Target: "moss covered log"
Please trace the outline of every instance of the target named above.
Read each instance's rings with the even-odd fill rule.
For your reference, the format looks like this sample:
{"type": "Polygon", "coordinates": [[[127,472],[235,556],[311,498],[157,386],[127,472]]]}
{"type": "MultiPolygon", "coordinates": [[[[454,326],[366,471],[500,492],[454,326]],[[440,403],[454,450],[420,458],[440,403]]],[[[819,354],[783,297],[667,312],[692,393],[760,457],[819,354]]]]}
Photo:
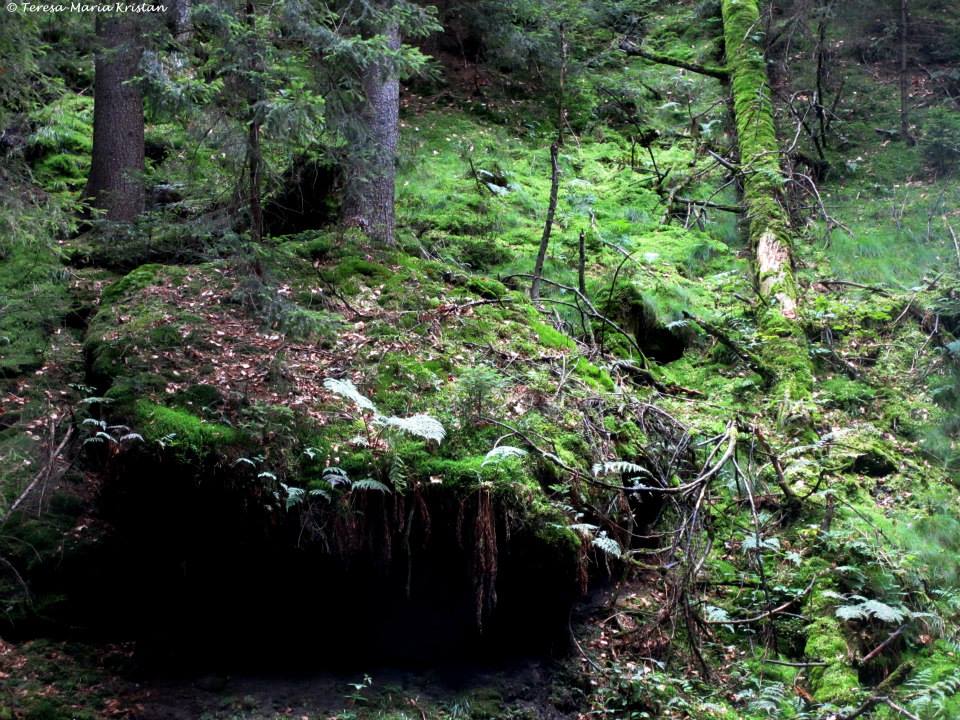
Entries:
{"type": "Polygon", "coordinates": [[[733,104],[743,178],[743,197],[748,223],[748,235],[755,259],[756,285],[764,305],[761,328],[764,335],[765,353],[779,368],[778,396],[783,395],[788,400],[801,400],[810,396],[812,388],[812,374],[804,336],[797,322],[799,291],[794,273],[790,223],[783,202],[783,184],[772,102],[761,39],[762,32],[758,0],[723,0],[722,9],[726,61],[730,75],[733,104]]]}

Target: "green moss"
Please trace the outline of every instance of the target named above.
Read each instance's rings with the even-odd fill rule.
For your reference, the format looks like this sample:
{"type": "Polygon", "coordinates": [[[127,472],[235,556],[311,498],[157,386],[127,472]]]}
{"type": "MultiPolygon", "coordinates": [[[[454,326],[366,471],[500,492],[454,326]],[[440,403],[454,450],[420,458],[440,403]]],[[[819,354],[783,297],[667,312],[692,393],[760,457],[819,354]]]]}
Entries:
{"type": "Polygon", "coordinates": [[[650,440],[637,423],[630,419],[624,420],[607,415],[604,419],[606,430],[611,433],[616,443],[617,449],[617,457],[627,459],[637,458],[642,456],[650,440]]]}
{"type": "Polygon", "coordinates": [[[296,251],[299,256],[314,261],[322,261],[328,258],[332,253],[335,247],[335,243],[329,237],[321,236],[310,239],[298,244],[296,251]]]}
{"type": "Polygon", "coordinates": [[[176,393],[173,399],[177,404],[190,409],[194,412],[207,408],[217,407],[224,402],[223,396],[219,390],[214,386],[203,384],[198,384],[183,389],[176,393]]]}
{"type": "Polygon", "coordinates": [[[531,319],[528,324],[537,337],[539,344],[544,347],[552,349],[576,349],[576,344],[573,339],[552,327],[536,319],[531,319]]]}
{"type": "Polygon", "coordinates": [[[503,717],[504,698],[495,688],[480,688],[470,692],[466,698],[471,720],[497,720],[503,717]]]}
{"type": "Polygon", "coordinates": [[[558,522],[547,522],[539,525],[536,531],[537,538],[545,544],[555,549],[562,554],[567,554],[575,556],[582,544],[582,539],[577,533],[565,525],[558,522]]]}
{"type": "Polygon", "coordinates": [[[579,358],[574,368],[574,373],[594,389],[609,392],[613,392],[616,388],[615,384],[608,371],[595,365],[585,358],[579,358]]]}
{"type": "Polygon", "coordinates": [[[507,293],[507,289],[503,284],[496,280],[490,278],[478,277],[474,277],[469,279],[466,285],[467,289],[486,299],[499,299],[504,297],[507,293]]]}
{"type": "Polygon", "coordinates": [[[838,377],[827,380],[820,384],[820,391],[823,402],[829,407],[838,408],[850,411],[855,411],[873,401],[876,396],[876,390],[861,382],[850,380],[844,377],[838,377]]]}
{"type": "MultiPolygon", "coordinates": [[[[142,373],[133,373],[117,377],[104,395],[119,405],[131,404],[136,400],[143,397],[163,393],[167,384],[167,380],[164,376],[147,372],[142,373]]],[[[102,356],[96,364],[95,372],[100,372],[104,370],[107,362],[102,356]]],[[[109,373],[117,369],[111,366],[109,373]]]]}
{"type": "Polygon", "coordinates": [[[805,647],[805,654],[809,657],[828,663],[846,661],[849,653],[847,644],[839,622],[835,617],[820,617],[807,627],[807,641],[805,647]]]}
{"type": "Polygon", "coordinates": [[[359,257],[348,257],[341,260],[335,267],[323,270],[323,277],[330,282],[351,292],[355,290],[357,277],[368,281],[383,282],[393,276],[393,272],[385,266],[359,257]]]}
{"type": "Polygon", "coordinates": [[[865,475],[877,477],[888,475],[903,467],[906,463],[905,459],[888,440],[884,439],[879,431],[871,425],[862,425],[856,432],[845,435],[842,442],[834,451],[832,456],[842,469],[865,475]]]}
{"type": "Polygon", "coordinates": [[[53,246],[46,244],[35,246],[15,244],[6,254],[0,238],[0,378],[14,376],[37,369],[43,364],[51,333],[59,326],[62,318],[71,308],[59,254],[53,246]]]}
{"type": "Polygon", "coordinates": [[[804,649],[805,655],[813,661],[826,663],[826,666],[812,668],[810,678],[814,696],[818,702],[829,703],[842,706],[853,701],[860,689],[858,675],[849,663],[849,649],[840,623],[830,612],[830,601],[819,591],[813,596],[808,604],[811,609],[824,613],[806,628],[807,639],[804,649]]]}
{"type": "Polygon", "coordinates": [[[243,437],[237,430],[228,426],[208,422],[184,410],[170,408],[145,400],[135,402],[136,427],[147,440],[152,441],[164,440],[168,445],[196,453],[201,453],[221,446],[239,443],[243,437]]]}
{"type": "Polygon", "coordinates": [[[784,317],[778,311],[767,311],[761,321],[762,334],[761,357],[777,376],[770,396],[774,403],[780,403],[782,408],[781,419],[789,421],[792,416],[807,415],[808,409],[806,403],[813,393],[813,370],[805,336],[797,323],[784,317]]]}
{"type": "Polygon", "coordinates": [[[156,284],[159,278],[164,274],[165,270],[169,272],[169,268],[159,264],[152,263],[142,265],[129,273],[105,289],[101,296],[102,304],[108,305],[117,301],[126,295],[156,284]]]}

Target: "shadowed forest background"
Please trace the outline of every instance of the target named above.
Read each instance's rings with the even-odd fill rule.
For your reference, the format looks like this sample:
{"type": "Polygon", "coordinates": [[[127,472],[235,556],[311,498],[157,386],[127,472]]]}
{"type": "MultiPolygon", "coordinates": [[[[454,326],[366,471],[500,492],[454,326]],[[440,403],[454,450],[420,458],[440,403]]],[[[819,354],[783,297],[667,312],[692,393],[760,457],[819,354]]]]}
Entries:
{"type": "Polygon", "coordinates": [[[132,719],[525,720],[676,718],[946,720],[960,714],[960,6],[943,0],[335,0],[170,1],[135,13],[8,5],[0,34],[0,720],[132,719]]]}

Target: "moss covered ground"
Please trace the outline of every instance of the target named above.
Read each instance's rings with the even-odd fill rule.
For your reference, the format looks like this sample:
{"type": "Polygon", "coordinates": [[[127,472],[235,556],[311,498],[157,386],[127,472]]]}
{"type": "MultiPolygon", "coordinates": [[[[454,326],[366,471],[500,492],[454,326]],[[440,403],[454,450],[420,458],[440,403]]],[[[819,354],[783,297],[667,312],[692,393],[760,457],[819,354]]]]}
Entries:
{"type": "MultiPolygon", "coordinates": [[[[0,556],[30,563],[23,538],[47,557],[59,553],[59,532],[82,538],[96,518],[85,509],[112,457],[139,452],[189,468],[229,467],[265,491],[255,496],[276,524],[385,488],[398,498],[439,490],[457,500],[493,496],[513,533],[532,530],[538,551],[617,588],[600,611],[574,628],[577,640],[562,667],[518,675],[538,693],[525,698],[516,679],[486,678],[462,690],[437,690],[430,678],[339,679],[315,691],[217,678],[144,688],[131,679],[132,649],[39,640],[0,646],[0,718],[157,717],[180,711],[212,718],[549,718],[562,717],[843,718],[880,692],[923,720],[955,716],[960,705],[958,468],[957,261],[944,224],[956,218],[957,177],[932,174],[921,149],[876,140],[877,114],[895,124],[891,87],[849,60],[849,99],[842,107],[844,142],[819,190],[830,214],[795,230],[803,324],[775,338],[790,346],[777,353],[754,292],[748,249],[731,214],[718,211],[693,219],[667,206],[655,174],[696,175],[683,192],[733,203],[722,169],[703,156],[683,122],[697,113],[700,133],[723,139],[723,86],[672,67],[640,65],[605,70],[620,83],[639,79],[663,93],[650,118],[664,138],[637,159],[627,128],[598,121],[567,140],[560,153],[561,192],[545,275],[563,286],[576,287],[577,236],[586,235],[586,296],[627,334],[578,311],[574,292],[553,288],[536,307],[526,292],[549,192],[549,133],[525,120],[529,107],[507,100],[409,95],[403,116],[397,248],[374,247],[359,234],[331,227],[269,238],[253,250],[158,257],[142,251],[142,238],[128,239],[132,267],[99,267],[95,232],[55,246],[12,242],[0,264],[0,489],[9,504],[29,481],[49,443],[48,430],[73,412],[84,460],[49,489],[59,508],[41,525],[23,521],[0,545],[0,556]],[[689,578],[686,615],[659,616],[672,601],[669,569],[651,569],[678,516],[644,498],[606,494],[600,481],[630,482],[635,497],[681,441],[693,443],[693,475],[709,465],[706,452],[738,427],[737,463],[718,470],[702,506],[703,561],[689,578]],[[747,359],[757,353],[780,378],[796,379],[798,352],[805,375],[803,421],[747,359]],[[392,430],[376,418],[409,419],[425,413],[446,429],[442,443],[392,430]],[[326,386],[328,378],[351,381],[378,414],[326,386]],[[650,512],[639,543],[622,524],[650,512]],[[642,467],[604,474],[603,464],[617,461],[642,467]],[[331,467],[363,486],[346,491],[331,467]],[[519,448],[503,457],[488,455],[498,445],[519,448]]],[[[662,51],[693,61],[716,59],[718,41],[691,32],[698,8],[663,6],[648,30],[662,51]]],[[[54,193],[74,184],[84,146],[67,137],[44,158],[37,180],[54,193]]],[[[11,615],[30,617],[16,579],[3,577],[11,615]]],[[[680,489],[692,471],[678,462],[659,481],[680,489]]],[[[891,705],[875,703],[873,718],[901,717],[891,705]]],[[[83,103],[65,105],[83,120],[83,103]]]]}

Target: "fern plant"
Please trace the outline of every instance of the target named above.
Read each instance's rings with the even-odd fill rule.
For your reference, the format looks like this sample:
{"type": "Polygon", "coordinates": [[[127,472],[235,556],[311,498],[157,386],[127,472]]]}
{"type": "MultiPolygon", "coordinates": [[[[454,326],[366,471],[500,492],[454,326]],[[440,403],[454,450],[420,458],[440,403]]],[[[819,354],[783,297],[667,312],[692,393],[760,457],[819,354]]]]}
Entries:
{"type": "Polygon", "coordinates": [[[481,467],[493,463],[499,463],[508,458],[521,458],[527,456],[527,451],[517,447],[502,445],[494,448],[487,452],[481,464],[481,467]]]}
{"type": "MultiPolygon", "coordinates": [[[[407,417],[388,416],[380,413],[373,401],[361,393],[350,379],[326,378],[323,387],[336,395],[350,401],[359,411],[370,438],[370,428],[377,428],[381,430],[379,436],[385,443],[390,453],[390,461],[387,476],[393,488],[399,492],[405,491],[407,487],[407,469],[402,457],[396,450],[397,439],[396,435],[407,435],[440,444],[446,436],[445,428],[438,420],[429,415],[420,413],[407,417]]],[[[373,479],[366,479],[353,483],[354,489],[366,489],[384,492],[390,490],[387,486],[373,479]]],[[[362,438],[364,444],[374,444],[362,438]]]]}
{"type": "Polygon", "coordinates": [[[45,189],[52,192],[61,192],[75,190],[84,184],[88,175],[92,142],[92,123],[93,101],[91,97],[68,93],[54,102],[45,106],[30,117],[36,128],[27,141],[36,159],[33,163],[34,177],[45,189]]]}
{"type": "Polygon", "coordinates": [[[338,497],[348,493],[370,491],[388,494],[392,491],[387,485],[371,478],[364,478],[353,482],[342,468],[331,466],[323,469],[321,481],[315,487],[308,489],[281,483],[281,487],[285,495],[285,506],[287,511],[311,499],[320,499],[331,503],[336,495],[338,497]]]}
{"type": "Polygon", "coordinates": [[[909,708],[918,717],[933,720],[946,720],[955,717],[954,711],[956,702],[956,697],[960,691],[960,668],[945,676],[937,679],[938,672],[933,667],[920,670],[906,683],[907,688],[912,691],[909,702],[909,708]]]}
{"type": "Polygon", "coordinates": [[[418,414],[405,418],[382,415],[371,400],[362,394],[350,380],[327,378],[323,383],[325,388],[331,392],[352,402],[362,411],[369,411],[373,416],[372,421],[374,425],[395,429],[410,435],[439,443],[445,438],[446,434],[444,427],[437,419],[425,414],[418,414]]]}
{"type": "Polygon", "coordinates": [[[891,605],[875,599],[871,599],[855,594],[844,594],[828,591],[823,595],[840,600],[842,604],[837,607],[835,613],[838,618],[848,621],[857,620],[865,621],[872,620],[892,624],[900,624],[916,615],[904,607],[891,605]]]}
{"type": "Polygon", "coordinates": [[[619,559],[623,557],[623,550],[620,544],[613,538],[609,537],[605,530],[599,530],[598,526],[587,523],[575,523],[567,526],[568,529],[572,530],[582,537],[590,541],[591,546],[596,548],[606,555],[619,559]]]}

